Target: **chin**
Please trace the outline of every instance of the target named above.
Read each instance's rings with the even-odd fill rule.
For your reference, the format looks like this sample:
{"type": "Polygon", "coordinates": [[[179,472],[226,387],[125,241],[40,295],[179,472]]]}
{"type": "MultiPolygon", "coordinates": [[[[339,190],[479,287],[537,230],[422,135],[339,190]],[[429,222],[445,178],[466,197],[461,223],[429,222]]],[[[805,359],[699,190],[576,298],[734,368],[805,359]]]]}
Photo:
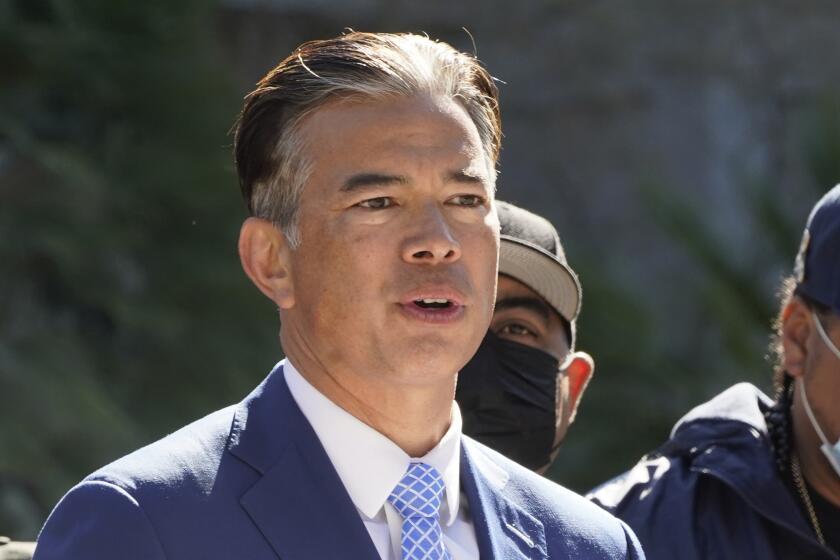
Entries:
{"type": "Polygon", "coordinates": [[[423,332],[393,329],[387,338],[380,338],[376,346],[381,357],[379,361],[395,377],[410,383],[429,381],[453,376],[465,365],[474,354],[480,344],[483,333],[477,335],[465,325],[458,328],[423,329],[423,332]]]}
{"type": "Polygon", "coordinates": [[[402,364],[399,368],[400,374],[406,381],[415,382],[426,382],[454,376],[466,360],[460,359],[460,351],[458,356],[453,355],[454,348],[443,348],[439,346],[432,349],[423,349],[415,347],[403,354],[402,364]]]}

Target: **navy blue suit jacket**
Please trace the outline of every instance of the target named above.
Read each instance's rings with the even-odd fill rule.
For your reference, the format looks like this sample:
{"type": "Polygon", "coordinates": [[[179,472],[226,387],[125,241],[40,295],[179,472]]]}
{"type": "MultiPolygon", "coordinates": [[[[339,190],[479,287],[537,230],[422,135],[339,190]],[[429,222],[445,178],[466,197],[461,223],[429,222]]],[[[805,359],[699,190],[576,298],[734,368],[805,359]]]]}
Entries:
{"type": "MultiPolygon", "coordinates": [[[[95,472],[68,492],[49,517],[39,537],[34,560],[118,560],[245,559],[251,560],[338,559],[378,559],[378,554],[357,511],[314,432],[290,394],[280,367],[241,403],[212,414],[95,472]]],[[[587,501],[464,437],[461,461],[461,483],[467,498],[482,558],[634,559],[643,557],[634,535],[623,523],[587,501]]]]}

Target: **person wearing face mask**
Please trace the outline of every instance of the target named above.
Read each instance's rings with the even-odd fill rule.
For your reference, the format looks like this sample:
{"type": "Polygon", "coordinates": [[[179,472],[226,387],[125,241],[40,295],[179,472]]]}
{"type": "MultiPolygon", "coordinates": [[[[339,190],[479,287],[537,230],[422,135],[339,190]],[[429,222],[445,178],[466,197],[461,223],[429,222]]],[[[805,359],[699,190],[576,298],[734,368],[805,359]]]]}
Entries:
{"type": "Polygon", "coordinates": [[[792,276],[784,281],[772,349],[777,358],[775,378],[776,398],[771,400],[750,384],[738,384],[688,413],[675,427],[669,440],[628,472],[594,490],[588,497],[629,524],[637,533],[649,559],[811,559],[840,560],[840,324],[840,184],[818,201],[808,219],[792,276]]]}
{"type": "Polygon", "coordinates": [[[497,201],[500,226],[499,278],[495,309],[489,330],[474,357],[459,373],[456,396],[461,411],[465,433],[528,468],[543,474],[555,459],[558,448],[575,416],[578,404],[594,369],[593,359],[584,352],[574,351],[576,319],[581,305],[581,287],[577,275],[569,266],[556,229],[546,219],[507,202],[497,201]]]}

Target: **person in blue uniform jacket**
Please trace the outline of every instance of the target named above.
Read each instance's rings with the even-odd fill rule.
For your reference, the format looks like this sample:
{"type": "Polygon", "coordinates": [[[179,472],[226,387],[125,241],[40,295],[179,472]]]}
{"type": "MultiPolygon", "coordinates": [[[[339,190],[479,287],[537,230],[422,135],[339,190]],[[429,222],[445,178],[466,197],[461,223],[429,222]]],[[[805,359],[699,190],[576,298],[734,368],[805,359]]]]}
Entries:
{"type": "Polygon", "coordinates": [[[775,400],[771,400],[752,385],[740,383],[686,414],[673,429],[670,439],[628,472],[594,490],[589,497],[630,524],[637,533],[650,559],[758,559],[837,560],[840,556],[840,184],[818,201],[808,219],[792,276],[784,281],[773,349],[777,357],[775,400]]]}
{"type": "Polygon", "coordinates": [[[251,215],[240,228],[239,255],[247,276],[280,312],[280,340],[286,357],[249,396],[95,472],[69,491],[52,512],[38,538],[35,560],[330,559],[641,559],[639,544],[626,525],[598,507],[461,434],[461,415],[453,399],[458,371],[477,349],[492,319],[500,233],[493,192],[501,137],[498,93],[491,77],[475,58],[421,35],[349,33],[336,38],[305,43],[268,73],[247,98],[236,129],[235,152],[241,187],[251,215]]]}

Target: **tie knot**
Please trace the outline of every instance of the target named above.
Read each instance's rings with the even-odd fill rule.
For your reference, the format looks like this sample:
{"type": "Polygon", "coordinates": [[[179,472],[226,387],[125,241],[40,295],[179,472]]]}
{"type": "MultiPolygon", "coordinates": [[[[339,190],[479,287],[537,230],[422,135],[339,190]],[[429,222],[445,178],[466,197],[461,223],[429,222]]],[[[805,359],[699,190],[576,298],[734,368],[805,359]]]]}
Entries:
{"type": "Polygon", "coordinates": [[[410,463],[406,473],[387,499],[404,519],[411,517],[438,517],[444,485],[441,475],[433,466],[420,462],[410,463]]]}

